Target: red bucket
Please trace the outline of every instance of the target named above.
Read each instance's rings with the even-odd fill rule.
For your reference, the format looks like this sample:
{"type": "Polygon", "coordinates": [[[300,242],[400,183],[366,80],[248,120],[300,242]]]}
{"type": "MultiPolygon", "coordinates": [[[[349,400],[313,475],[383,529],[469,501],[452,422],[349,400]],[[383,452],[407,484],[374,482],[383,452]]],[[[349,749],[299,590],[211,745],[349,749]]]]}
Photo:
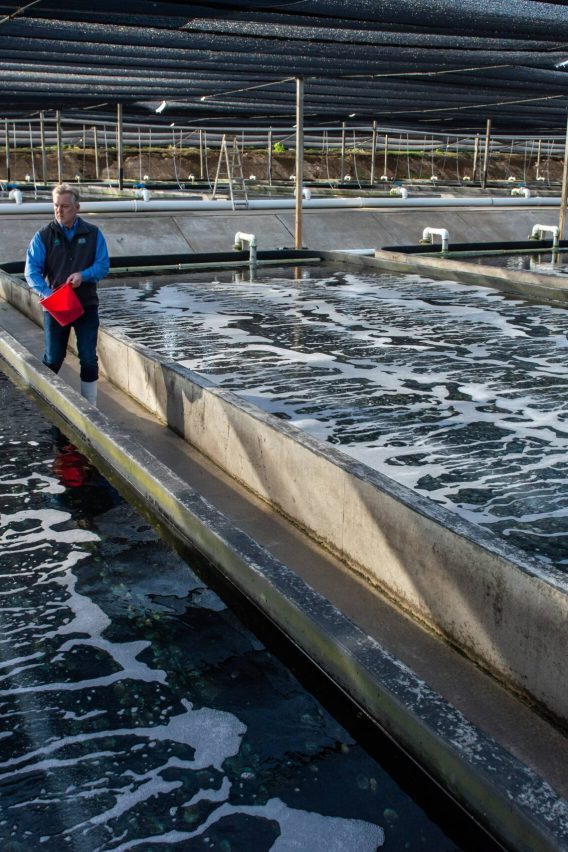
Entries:
{"type": "Polygon", "coordinates": [[[65,326],[70,324],[84,313],[84,308],[75,293],[71,283],[67,282],[58,288],[49,296],[40,300],[40,303],[60,325],[65,326]]]}

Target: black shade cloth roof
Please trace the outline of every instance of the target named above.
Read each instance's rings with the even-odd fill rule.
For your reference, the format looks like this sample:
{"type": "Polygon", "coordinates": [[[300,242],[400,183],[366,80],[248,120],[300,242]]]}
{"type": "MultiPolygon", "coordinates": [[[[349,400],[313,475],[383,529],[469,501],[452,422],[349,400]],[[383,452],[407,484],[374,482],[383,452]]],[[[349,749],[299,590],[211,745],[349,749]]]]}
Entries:
{"type": "Polygon", "coordinates": [[[564,3],[535,0],[311,0],[233,2],[222,0],[201,3],[92,0],[65,3],[55,0],[16,3],[0,1],[0,118],[27,117],[40,111],[59,109],[75,115],[87,112],[89,121],[114,115],[117,103],[122,103],[125,120],[140,121],[161,119],[212,126],[251,122],[291,126],[295,111],[295,77],[303,76],[306,123],[328,125],[349,119],[427,131],[460,132],[481,130],[490,117],[497,132],[527,134],[565,131],[568,104],[568,9],[564,3]]]}

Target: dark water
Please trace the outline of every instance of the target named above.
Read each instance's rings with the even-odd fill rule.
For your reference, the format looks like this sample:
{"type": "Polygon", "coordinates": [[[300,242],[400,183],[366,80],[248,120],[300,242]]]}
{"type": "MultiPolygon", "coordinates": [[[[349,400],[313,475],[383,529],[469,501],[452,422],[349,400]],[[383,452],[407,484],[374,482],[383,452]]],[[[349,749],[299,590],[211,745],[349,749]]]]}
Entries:
{"type": "Polygon", "coordinates": [[[553,253],[549,252],[524,254],[481,255],[477,257],[458,257],[460,261],[508,269],[516,271],[531,271],[541,274],[568,276],[568,252],[553,253]]]}
{"type": "MultiPolygon", "coordinates": [[[[1,635],[0,640],[0,846],[1,852],[127,850],[158,851],[166,847],[180,850],[372,852],[382,844],[388,850],[450,850],[482,848],[468,831],[454,841],[404,789],[416,784],[416,770],[402,787],[354,738],[206,585],[183,559],[159,539],[155,531],[0,372],[0,403],[3,413],[0,442],[1,523],[0,590],[1,635]]],[[[443,826],[453,825],[452,813],[442,813],[443,826]]]]}
{"type": "Polygon", "coordinates": [[[234,278],[229,272],[204,273],[172,283],[149,282],[103,290],[103,323],[122,329],[128,335],[319,438],[486,529],[537,558],[548,571],[568,568],[568,311],[508,298],[491,289],[429,280],[416,275],[354,274],[323,268],[297,270],[260,270],[256,282],[234,278]]]}

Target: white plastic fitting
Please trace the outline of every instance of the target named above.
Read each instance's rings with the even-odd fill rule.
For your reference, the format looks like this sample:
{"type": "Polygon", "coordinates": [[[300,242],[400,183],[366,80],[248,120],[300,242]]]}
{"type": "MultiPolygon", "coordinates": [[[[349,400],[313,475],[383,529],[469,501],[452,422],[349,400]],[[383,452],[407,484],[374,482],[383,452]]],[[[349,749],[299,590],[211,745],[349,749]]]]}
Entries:
{"type": "Polygon", "coordinates": [[[423,231],[422,238],[420,242],[424,244],[433,244],[433,238],[436,234],[441,237],[442,244],[441,248],[442,252],[447,252],[449,244],[449,233],[447,229],[441,228],[439,229],[427,227],[423,231]]]}
{"type": "Polygon", "coordinates": [[[529,239],[533,240],[542,239],[542,233],[551,233],[553,237],[553,248],[559,246],[559,226],[553,225],[544,225],[538,224],[533,227],[529,239]]]}
{"type": "Polygon", "coordinates": [[[242,251],[244,242],[249,243],[249,257],[251,266],[255,266],[257,259],[257,246],[256,235],[242,232],[236,232],[234,239],[234,249],[238,251],[242,251]]]}

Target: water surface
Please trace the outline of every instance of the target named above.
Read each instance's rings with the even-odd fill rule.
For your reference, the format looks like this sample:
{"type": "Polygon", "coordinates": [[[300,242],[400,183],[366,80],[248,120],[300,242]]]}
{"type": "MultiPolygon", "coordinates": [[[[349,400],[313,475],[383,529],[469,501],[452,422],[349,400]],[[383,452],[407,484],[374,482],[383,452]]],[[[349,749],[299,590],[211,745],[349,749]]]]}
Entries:
{"type": "Polygon", "coordinates": [[[154,529],[136,512],[58,430],[47,423],[32,403],[0,373],[0,403],[4,414],[0,434],[0,797],[0,848],[5,852],[131,850],[155,852],[162,849],[279,852],[306,849],[315,852],[373,852],[383,844],[392,850],[460,850],[469,845],[455,842],[289,671],[175,552],[159,539],[154,529]]]}
{"type": "Polygon", "coordinates": [[[565,569],[568,565],[568,314],[565,310],[511,299],[493,289],[429,280],[416,275],[354,274],[322,268],[261,272],[257,281],[235,280],[230,273],[203,273],[178,283],[144,282],[138,287],[119,286],[104,290],[102,313],[105,324],[123,329],[128,335],[261,407],[489,530],[548,564],[565,569]]]}

